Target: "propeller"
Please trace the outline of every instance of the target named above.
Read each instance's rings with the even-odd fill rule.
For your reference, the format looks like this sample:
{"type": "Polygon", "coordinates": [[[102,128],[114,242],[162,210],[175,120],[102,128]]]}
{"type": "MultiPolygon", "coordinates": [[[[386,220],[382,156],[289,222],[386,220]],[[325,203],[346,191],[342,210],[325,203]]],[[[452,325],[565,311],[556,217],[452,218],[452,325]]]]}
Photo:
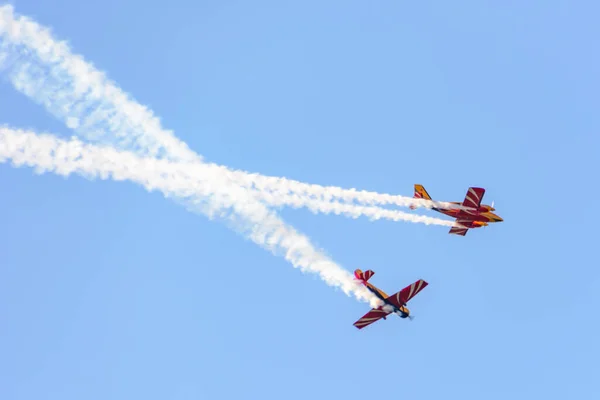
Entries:
{"type": "Polygon", "coordinates": [[[491,208],[494,208],[494,201],[492,201],[491,206],[491,208]]]}
{"type": "Polygon", "coordinates": [[[409,315],[408,317],[410,321],[413,321],[414,317],[415,319],[414,315],[409,315]]]}

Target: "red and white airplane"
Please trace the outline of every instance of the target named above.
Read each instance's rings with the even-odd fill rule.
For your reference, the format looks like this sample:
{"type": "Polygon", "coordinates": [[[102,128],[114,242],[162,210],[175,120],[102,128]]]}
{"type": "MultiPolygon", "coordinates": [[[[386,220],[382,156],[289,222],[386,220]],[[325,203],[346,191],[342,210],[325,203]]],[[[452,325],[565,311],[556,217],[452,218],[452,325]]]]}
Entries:
{"type": "MultiPolygon", "coordinates": [[[[465,236],[469,228],[478,228],[488,226],[489,223],[502,222],[502,218],[491,212],[496,210],[492,205],[482,205],[481,203],[486,189],[475,187],[470,187],[462,203],[456,202],[449,202],[453,207],[433,207],[432,209],[443,214],[456,218],[456,223],[461,226],[455,226],[450,229],[449,234],[465,236]]],[[[423,186],[419,184],[414,184],[414,198],[420,199],[433,200],[423,186]]],[[[414,210],[417,206],[410,206],[414,210]]]]}
{"type": "Polygon", "coordinates": [[[372,270],[368,270],[363,273],[360,269],[356,269],[354,272],[356,278],[380,299],[384,302],[384,305],[377,308],[373,308],[366,314],[353,324],[359,329],[361,329],[382,318],[385,320],[389,314],[394,313],[398,315],[402,318],[411,318],[409,309],[406,307],[406,303],[429,284],[421,279],[406,287],[400,291],[390,296],[367,281],[375,274],[372,270]]]}

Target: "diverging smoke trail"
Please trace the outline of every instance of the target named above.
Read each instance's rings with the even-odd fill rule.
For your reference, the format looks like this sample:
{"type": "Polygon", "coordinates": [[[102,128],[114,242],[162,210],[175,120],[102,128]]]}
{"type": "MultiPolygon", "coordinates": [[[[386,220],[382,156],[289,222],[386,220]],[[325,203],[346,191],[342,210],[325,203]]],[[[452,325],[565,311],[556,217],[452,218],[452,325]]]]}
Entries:
{"type": "MultiPolygon", "coordinates": [[[[151,111],[136,102],[79,55],[74,55],[66,44],[55,40],[48,29],[25,17],[14,15],[12,6],[7,5],[0,8],[0,67],[5,70],[15,88],[41,104],[51,113],[87,139],[104,144],[111,144],[153,157],[160,156],[175,160],[201,160],[200,156],[192,151],[169,131],[162,128],[160,122],[151,111]]],[[[316,202],[358,203],[368,205],[387,204],[401,206],[431,207],[436,206],[454,207],[451,204],[337,187],[314,185],[284,178],[266,176],[220,167],[235,184],[257,191],[274,193],[269,197],[305,199],[307,207],[316,202]]],[[[419,218],[402,218],[396,213],[396,220],[420,222],[419,218]]]]}
{"type": "MultiPolygon", "coordinates": [[[[73,56],[66,44],[55,42],[47,29],[26,18],[14,18],[12,6],[2,6],[0,10],[0,67],[7,70],[10,80],[16,88],[35,100],[81,135],[95,141],[113,144],[125,149],[131,149],[142,155],[161,156],[174,160],[196,162],[198,170],[203,167],[201,158],[170,132],[162,129],[159,121],[148,109],[136,103],[79,56],[73,56]]],[[[339,287],[347,294],[353,294],[358,300],[366,300],[375,306],[379,300],[363,287],[357,285],[350,273],[336,264],[321,252],[315,249],[308,239],[283,222],[272,212],[224,175],[205,180],[206,197],[198,197],[191,189],[182,189],[177,195],[189,208],[202,211],[209,216],[226,216],[232,226],[258,244],[276,254],[281,254],[297,268],[318,274],[329,285],[339,287]]],[[[58,146],[58,152],[38,147],[28,147],[28,162],[33,163],[53,159],[45,153],[62,154],[87,148],[76,142],[68,146],[51,137],[44,137],[46,143],[58,146]],[[34,150],[40,152],[37,157],[31,155],[34,150]]],[[[129,159],[133,162],[142,162],[149,172],[157,161],[135,159],[133,154],[121,154],[107,150],[105,156],[129,159]]],[[[39,145],[39,141],[33,135],[8,136],[8,131],[4,130],[5,138],[39,145]]],[[[127,169],[111,172],[116,179],[126,175],[127,169]]],[[[25,158],[25,152],[16,152],[17,160],[25,158]]],[[[66,168],[64,163],[56,166],[60,172],[66,168]]],[[[79,165],[88,165],[85,157],[79,165]]],[[[165,182],[175,183],[177,176],[165,182]]],[[[174,191],[166,191],[165,195],[175,195],[174,191]]],[[[154,180],[146,183],[151,189],[154,180]]]]}
{"type": "Polygon", "coordinates": [[[255,196],[266,204],[275,207],[281,207],[285,206],[295,208],[306,208],[315,213],[342,215],[352,218],[366,217],[372,220],[384,219],[394,221],[406,221],[416,223],[422,223],[427,225],[456,226],[453,221],[402,212],[397,210],[392,210],[380,207],[337,202],[304,197],[292,194],[285,195],[266,191],[256,191],[255,196]]]}
{"type": "Polygon", "coordinates": [[[215,190],[220,184],[204,164],[196,163],[179,163],[164,159],[157,159],[142,157],[130,152],[121,151],[110,147],[102,147],[84,143],[78,140],[66,141],[47,134],[39,135],[26,131],[0,127],[0,162],[11,162],[16,166],[31,166],[39,173],[50,172],[64,176],[75,173],[90,179],[97,179],[129,180],[144,186],[148,191],[159,190],[166,196],[192,200],[191,204],[199,198],[208,198],[213,205],[212,212],[204,212],[211,218],[219,217],[224,219],[230,211],[233,218],[250,215],[247,221],[235,221],[253,241],[275,253],[284,251],[287,259],[302,270],[319,274],[327,284],[341,288],[345,293],[354,295],[357,299],[368,302],[373,306],[381,305],[379,300],[354,280],[353,275],[314,249],[307,238],[282,222],[274,213],[255,206],[257,203],[240,201],[237,196],[246,191],[241,188],[230,188],[226,190],[215,190]]]}
{"type": "Polygon", "coordinates": [[[408,207],[412,206],[416,207],[431,208],[435,207],[444,208],[461,208],[449,202],[441,202],[423,199],[417,199],[410,197],[363,190],[350,189],[334,186],[326,186],[306,183],[295,180],[282,177],[275,177],[262,175],[239,170],[231,171],[235,178],[242,186],[259,191],[268,192],[283,196],[293,196],[297,198],[301,198],[312,199],[320,201],[333,201],[344,203],[370,205],[393,205],[403,207],[408,207]]]}
{"type": "MultiPolygon", "coordinates": [[[[200,156],[192,151],[169,131],[162,128],[158,119],[146,108],[136,102],[81,57],[73,54],[66,44],[54,40],[47,29],[24,17],[14,18],[12,6],[2,6],[0,11],[0,67],[5,70],[11,83],[19,90],[37,102],[79,134],[90,140],[134,151],[139,156],[162,157],[172,160],[196,163],[197,168],[206,167],[200,156]]],[[[194,191],[187,191],[188,196],[178,195],[175,200],[181,199],[189,207],[211,215],[228,216],[237,230],[249,236],[252,240],[276,254],[283,254],[294,266],[319,274],[328,284],[341,287],[346,293],[353,293],[357,298],[374,300],[372,296],[349,279],[349,274],[311,246],[307,238],[282,222],[274,213],[270,212],[247,191],[240,188],[238,176],[249,177],[247,173],[226,170],[224,174],[206,180],[209,195],[205,197],[196,196],[194,191]]],[[[155,165],[143,158],[145,164],[155,165]]],[[[117,177],[124,173],[118,170],[117,177]]]]}
{"type": "Polygon", "coordinates": [[[80,56],[72,54],[67,44],[53,39],[49,29],[26,17],[21,16],[15,17],[12,5],[0,6],[0,69],[4,69],[15,88],[45,107],[49,112],[66,123],[68,127],[91,140],[130,148],[153,157],[162,156],[169,158],[191,160],[199,160],[200,156],[188,148],[186,144],[175,138],[172,132],[162,128],[158,119],[145,107],[137,103],[80,56]]]}
{"type": "MultiPolygon", "coordinates": [[[[170,132],[162,128],[159,121],[149,110],[129,99],[127,95],[80,57],[72,55],[67,45],[54,40],[47,29],[26,18],[14,18],[12,6],[2,6],[0,12],[0,67],[6,70],[10,80],[17,89],[44,106],[50,112],[64,121],[79,134],[97,142],[111,144],[122,149],[130,149],[136,153],[123,154],[108,148],[101,158],[103,167],[116,165],[111,158],[131,162],[124,165],[141,163],[148,172],[158,165],[158,160],[134,158],[140,156],[163,157],[173,160],[194,162],[199,170],[204,166],[200,157],[170,132]]],[[[296,267],[319,275],[329,285],[339,287],[347,294],[353,294],[358,300],[367,300],[373,305],[379,303],[378,299],[354,281],[352,275],[313,247],[308,239],[283,222],[277,215],[226,176],[206,177],[205,197],[199,197],[189,188],[178,192],[168,189],[164,195],[173,196],[193,210],[200,210],[210,216],[226,217],[231,226],[274,254],[281,254],[296,267]]],[[[84,173],[91,173],[83,167],[97,167],[86,163],[97,153],[77,141],[69,146],[50,136],[42,137],[41,142],[58,149],[38,147],[41,140],[30,134],[12,135],[5,129],[3,138],[15,140],[22,146],[29,144],[34,146],[17,149],[13,162],[23,160],[44,167],[40,162],[64,159],[71,161],[70,152],[87,151],[87,156],[77,163],[84,173]]],[[[127,176],[128,169],[116,169],[110,174],[117,179],[127,176]]],[[[68,167],[63,163],[49,166],[58,171],[68,171],[68,167]]],[[[143,176],[146,187],[151,188],[155,181],[143,176]]],[[[181,175],[175,175],[167,183],[174,184],[181,175]]],[[[165,184],[165,178],[156,182],[165,184]]],[[[14,146],[14,142],[3,143],[14,146]]]]}

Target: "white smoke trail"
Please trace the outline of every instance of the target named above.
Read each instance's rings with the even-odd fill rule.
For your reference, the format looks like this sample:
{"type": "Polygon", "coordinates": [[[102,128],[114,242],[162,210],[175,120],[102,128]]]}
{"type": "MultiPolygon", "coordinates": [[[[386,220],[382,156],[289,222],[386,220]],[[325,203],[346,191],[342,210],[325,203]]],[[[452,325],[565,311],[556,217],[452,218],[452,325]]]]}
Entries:
{"type": "Polygon", "coordinates": [[[49,29],[24,16],[15,18],[12,5],[0,6],[0,36],[3,40],[0,46],[0,61],[4,61],[0,67],[7,70],[11,82],[17,89],[41,104],[56,117],[62,120],[72,129],[94,141],[116,142],[122,147],[134,148],[153,157],[162,156],[187,160],[199,160],[200,156],[189,149],[187,145],[176,138],[172,132],[162,128],[159,120],[145,107],[137,103],[79,55],[73,55],[65,42],[58,42],[52,36],[49,29]]]}
{"type": "Polygon", "coordinates": [[[246,189],[234,188],[229,191],[215,191],[214,187],[219,185],[205,165],[198,163],[179,163],[164,159],[144,158],[130,152],[121,151],[110,147],[101,147],[84,143],[78,140],[66,141],[47,134],[37,135],[31,132],[4,127],[0,127],[0,162],[11,161],[14,166],[32,166],[37,173],[51,172],[65,176],[75,173],[90,179],[130,180],[144,186],[148,191],[159,190],[167,197],[187,198],[200,196],[207,198],[218,204],[214,211],[220,211],[219,215],[206,213],[210,218],[219,217],[228,217],[225,208],[231,208],[232,216],[250,214],[252,219],[242,228],[254,242],[276,254],[285,249],[285,257],[301,270],[319,274],[327,284],[341,288],[347,294],[352,294],[361,301],[368,301],[374,308],[382,303],[365,288],[357,283],[351,274],[314,249],[307,238],[284,224],[272,213],[236,198],[246,189]]]}
{"type": "MultiPolygon", "coordinates": [[[[26,18],[14,19],[12,6],[2,6],[0,10],[0,34],[3,39],[0,50],[0,67],[8,69],[11,81],[21,91],[43,105],[56,116],[64,119],[67,125],[88,138],[111,143],[111,136],[120,147],[133,147],[139,153],[197,162],[197,168],[202,169],[201,158],[173,136],[171,132],[163,130],[158,120],[147,109],[132,101],[119,89],[80,57],[72,55],[66,44],[56,42],[45,28],[26,18]],[[39,63],[31,62],[32,58],[37,58],[39,63]]],[[[353,294],[358,300],[367,300],[373,305],[380,304],[379,300],[366,289],[356,284],[351,274],[336,264],[312,246],[307,238],[285,224],[262,204],[253,199],[248,192],[231,184],[231,180],[221,176],[216,179],[213,175],[206,183],[206,187],[213,188],[205,199],[189,198],[187,204],[192,208],[200,208],[210,216],[229,207],[234,212],[228,214],[229,220],[234,221],[236,229],[249,236],[252,240],[276,254],[283,252],[286,259],[304,271],[317,272],[328,285],[340,287],[347,294],[353,294]]],[[[17,137],[13,135],[11,139],[34,140],[31,135],[17,137]]],[[[117,179],[124,171],[117,171],[117,179]]],[[[48,143],[54,139],[46,136],[48,143]]]]}
{"type": "Polygon", "coordinates": [[[455,208],[460,209],[463,207],[447,202],[442,202],[423,199],[418,199],[406,196],[394,195],[370,191],[351,189],[347,189],[335,186],[326,186],[314,184],[310,184],[282,177],[275,177],[262,175],[239,170],[234,170],[233,173],[237,182],[250,189],[272,192],[277,195],[311,199],[326,201],[335,201],[343,203],[357,203],[367,205],[393,205],[402,207],[429,208],[437,207],[440,208],[455,208]]]}
{"type": "Polygon", "coordinates": [[[280,194],[274,194],[268,191],[255,191],[256,198],[273,207],[279,207],[286,206],[294,208],[306,208],[315,213],[342,215],[352,218],[366,217],[372,220],[384,219],[394,221],[406,221],[431,225],[447,226],[451,227],[456,225],[455,222],[447,220],[425,216],[405,213],[397,210],[391,210],[379,207],[336,202],[337,201],[328,201],[315,198],[309,198],[291,194],[284,195],[280,194]]]}
{"type": "MultiPolygon", "coordinates": [[[[158,119],[148,110],[137,103],[81,57],[72,54],[67,45],[54,40],[47,29],[24,17],[14,18],[12,6],[2,6],[0,11],[0,67],[6,70],[11,83],[19,90],[36,101],[78,133],[93,141],[115,145],[123,149],[133,149],[137,154],[155,157],[161,156],[173,160],[195,163],[199,170],[207,167],[218,168],[222,173],[207,177],[204,183],[209,189],[205,198],[198,198],[193,191],[184,196],[179,193],[178,198],[184,198],[187,204],[210,215],[219,214],[235,221],[237,229],[249,235],[251,239],[275,253],[284,252],[286,258],[297,267],[319,273],[328,284],[341,287],[347,294],[351,293],[360,299],[377,300],[361,287],[357,287],[349,274],[311,246],[307,238],[295,232],[253,198],[249,192],[239,187],[240,179],[253,175],[202,162],[201,158],[170,132],[162,128],[158,119]],[[227,213],[222,210],[229,207],[234,213],[227,213]]],[[[266,178],[273,182],[278,182],[279,178],[266,178]]],[[[280,192],[284,186],[278,185],[276,189],[280,192]]],[[[370,210],[372,218],[377,216],[370,210]]],[[[444,225],[449,222],[441,220],[444,225]]]]}
{"type": "MultiPolygon", "coordinates": [[[[79,56],[72,55],[67,45],[54,40],[47,29],[24,17],[14,18],[12,6],[2,6],[0,10],[0,34],[2,38],[0,58],[13,84],[19,90],[43,105],[53,114],[63,120],[80,134],[98,142],[111,143],[122,148],[133,148],[138,154],[165,157],[175,160],[196,162],[198,169],[204,168],[200,157],[173,136],[172,132],[162,129],[158,120],[150,111],[135,102],[79,56]]],[[[207,197],[184,198],[190,208],[199,209],[210,216],[226,214],[237,230],[249,236],[252,240],[276,254],[283,253],[286,259],[303,270],[318,273],[328,285],[341,287],[346,294],[354,294],[358,299],[378,303],[378,299],[365,289],[356,285],[350,273],[340,267],[312,246],[307,238],[285,224],[272,212],[253,198],[248,191],[233,185],[228,176],[206,177],[207,197]]],[[[29,135],[25,139],[33,142],[33,137],[29,135]]],[[[44,137],[49,142],[55,139],[44,137]]]]}
{"type": "MultiPolygon", "coordinates": [[[[150,110],[136,102],[79,55],[73,55],[67,44],[55,40],[48,29],[23,16],[15,17],[11,5],[0,6],[0,35],[3,39],[0,43],[0,66],[7,71],[9,79],[15,88],[44,106],[50,112],[80,134],[93,141],[115,144],[124,149],[136,149],[139,154],[165,157],[178,160],[201,160],[200,156],[189,149],[185,144],[174,137],[171,131],[164,130],[159,121],[150,110]]],[[[369,205],[388,204],[399,206],[434,207],[458,207],[448,203],[336,187],[308,184],[284,178],[272,177],[219,167],[237,184],[256,191],[269,191],[283,198],[292,196],[310,201],[357,203],[369,205]]],[[[397,220],[412,221],[409,217],[397,220]]]]}

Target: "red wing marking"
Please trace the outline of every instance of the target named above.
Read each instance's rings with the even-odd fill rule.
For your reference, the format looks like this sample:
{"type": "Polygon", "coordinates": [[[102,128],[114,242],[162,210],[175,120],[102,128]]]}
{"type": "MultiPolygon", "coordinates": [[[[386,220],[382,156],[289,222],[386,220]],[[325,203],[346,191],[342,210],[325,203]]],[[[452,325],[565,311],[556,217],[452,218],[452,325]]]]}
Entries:
{"type": "Polygon", "coordinates": [[[456,227],[452,227],[448,233],[458,235],[465,236],[468,230],[468,228],[456,227]]]}
{"type": "Polygon", "coordinates": [[[464,200],[461,206],[472,208],[479,208],[482,200],[485,193],[485,189],[481,188],[474,187],[470,187],[468,190],[464,200]]]}
{"type": "Polygon", "coordinates": [[[410,300],[424,288],[429,284],[425,281],[419,278],[419,280],[410,285],[406,287],[400,291],[388,297],[386,300],[391,303],[398,307],[400,307],[405,304],[410,300]]]}
{"type": "Polygon", "coordinates": [[[386,316],[390,313],[380,308],[372,309],[366,314],[353,324],[353,325],[359,329],[361,329],[369,325],[386,316]]]}

